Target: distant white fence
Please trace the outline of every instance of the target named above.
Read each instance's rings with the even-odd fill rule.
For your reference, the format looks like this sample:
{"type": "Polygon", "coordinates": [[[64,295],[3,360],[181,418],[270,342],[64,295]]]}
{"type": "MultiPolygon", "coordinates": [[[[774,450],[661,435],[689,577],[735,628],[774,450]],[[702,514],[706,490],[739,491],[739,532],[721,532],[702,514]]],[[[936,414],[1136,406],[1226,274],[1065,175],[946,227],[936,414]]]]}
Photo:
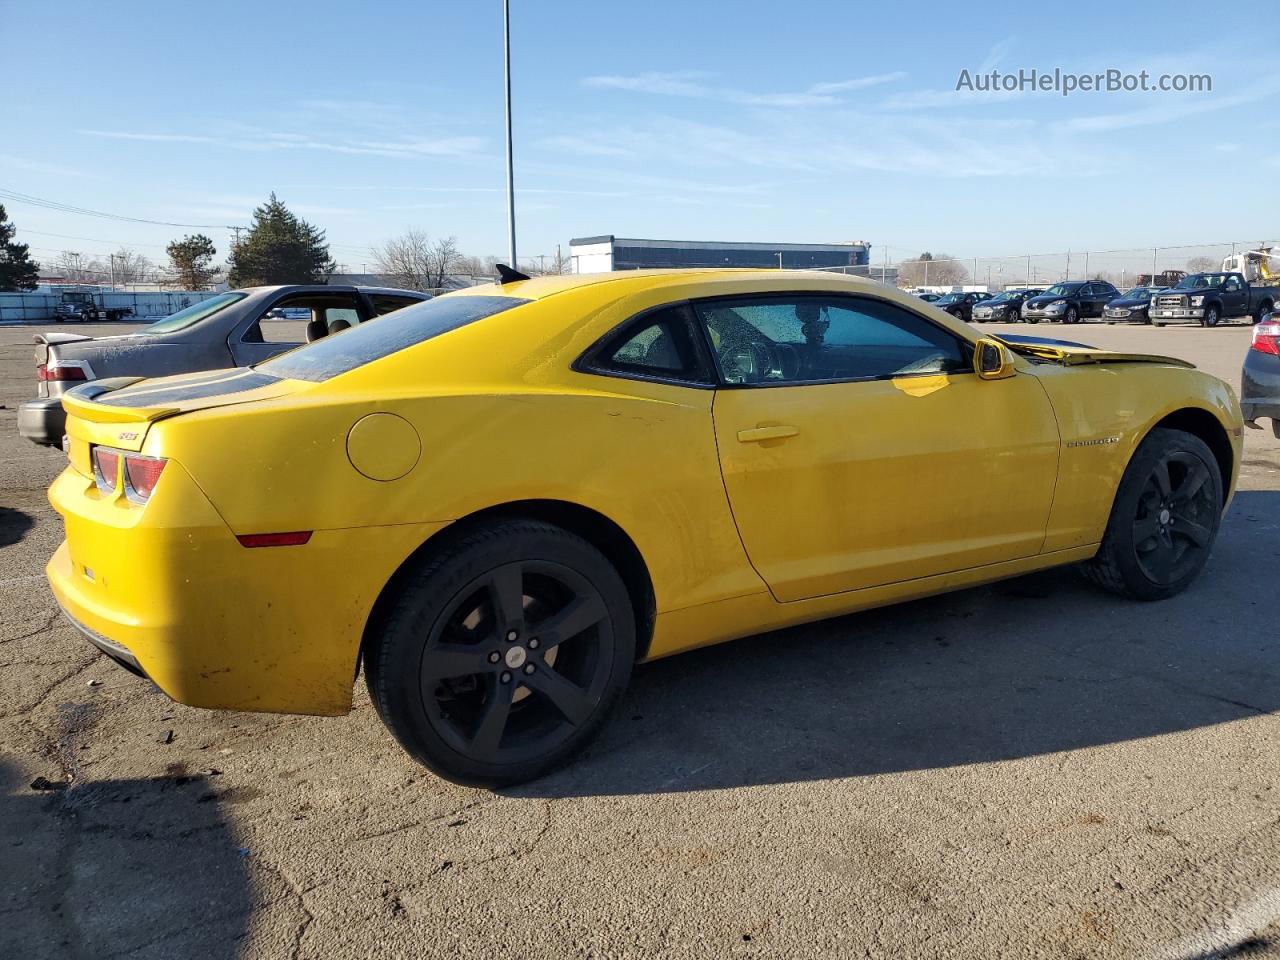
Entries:
{"type": "MultiPolygon", "coordinates": [[[[148,292],[106,292],[94,295],[94,300],[99,306],[107,308],[127,308],[138,318],[167,316],[195,303],[217,295],[214,291],[152,291],[148,292]]],[[[0,293],[0,322],[53,321],[56,306],[62,301],[59,294],[23,293],[0,293]]]]}

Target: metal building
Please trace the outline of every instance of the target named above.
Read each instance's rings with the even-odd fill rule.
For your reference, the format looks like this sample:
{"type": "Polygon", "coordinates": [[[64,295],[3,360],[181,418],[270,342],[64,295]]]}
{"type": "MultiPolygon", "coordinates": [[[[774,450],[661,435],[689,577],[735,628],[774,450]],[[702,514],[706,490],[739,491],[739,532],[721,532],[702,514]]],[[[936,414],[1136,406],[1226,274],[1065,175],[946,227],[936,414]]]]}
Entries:
{"type": "Polygon", "coordinates": [[[863,242],[818,244],[685,241],[638,239],[601,235],[570,240],[570,255],[573,273],[591,273],[648,268],[736,267],[801,269],[862,267],[856,272],[865,275],[870,256],[870,244],[863,242]]]}

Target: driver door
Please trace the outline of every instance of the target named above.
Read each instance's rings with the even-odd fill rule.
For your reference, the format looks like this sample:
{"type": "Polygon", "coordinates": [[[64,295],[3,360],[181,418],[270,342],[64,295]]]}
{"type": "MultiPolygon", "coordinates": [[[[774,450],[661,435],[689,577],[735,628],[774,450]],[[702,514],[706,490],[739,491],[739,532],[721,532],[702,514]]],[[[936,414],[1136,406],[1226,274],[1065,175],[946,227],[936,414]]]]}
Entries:
{"type": "Polygon", "coordinates": [[[1056,478],[1060,438],[1051,406],[1038,380],[1026,373],[995,381],[982,381],[973,373],[970,343],[902,306],[869,297],[791,295],[700,302],[694,308],[710,335],[725,385],[716,392],[713,415],[723,476],[731,508],[751,562],[779,601],[792,601],[946,573],[1033,555],[1041,550],[1056,478]]]}

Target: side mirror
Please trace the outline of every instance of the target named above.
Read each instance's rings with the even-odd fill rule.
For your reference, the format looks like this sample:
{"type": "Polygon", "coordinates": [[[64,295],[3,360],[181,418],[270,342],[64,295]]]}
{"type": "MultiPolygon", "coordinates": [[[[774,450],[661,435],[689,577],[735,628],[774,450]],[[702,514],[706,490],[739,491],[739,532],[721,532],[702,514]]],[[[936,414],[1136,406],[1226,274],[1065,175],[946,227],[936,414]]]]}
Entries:
{"type": "Polygon", "coordinates": [[[974,353],[974,369],[980,379],[987,380],[1004,379],[1013,376],[1015,372],[1011,354],[1004,346],[994,339],[984,338],[977,342],[974,353]]]}

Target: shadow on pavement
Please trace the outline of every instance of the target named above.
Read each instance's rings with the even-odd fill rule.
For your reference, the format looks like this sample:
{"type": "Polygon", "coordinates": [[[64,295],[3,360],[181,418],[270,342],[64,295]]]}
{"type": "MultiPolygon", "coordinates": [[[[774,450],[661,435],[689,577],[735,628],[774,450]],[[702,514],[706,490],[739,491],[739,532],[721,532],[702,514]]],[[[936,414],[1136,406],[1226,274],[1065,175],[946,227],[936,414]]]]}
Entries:
{"type": "Polygon", "coordinates": [[[100,781],[60,790],[32,790],[30,777],[0,760],[0,901],[7,915],[0,925],[0,956],[18,958],[127,956],[134,958],[198,957],[204,960],[239,958],[255,899],[248,867],[207,779],[171,769],[169,775],[157,779],[100,781]]]}
{"type": "Polygon", "coordinates": [[[34,518],[26,512],[12,508],[0,506],[0,547],[10,546],[21,541],[34,524],[34,518]]]}
{"type": "Polygon", "coordinates": [[[1133,603],[1086,585],[1071,569],[1053,570],[985,587],[754,637],[638,667],[630,691],[598,744],[571,768],[510,792],[525,796],[641,794],[844,777],[989,762],[1101,745],[1218,724],[1280,709],[1280,639],[1270,578],[1280,566],[1280,492],[1239,492],[1205,572],[1186,594],[1161,603],[1133,603]]]}

